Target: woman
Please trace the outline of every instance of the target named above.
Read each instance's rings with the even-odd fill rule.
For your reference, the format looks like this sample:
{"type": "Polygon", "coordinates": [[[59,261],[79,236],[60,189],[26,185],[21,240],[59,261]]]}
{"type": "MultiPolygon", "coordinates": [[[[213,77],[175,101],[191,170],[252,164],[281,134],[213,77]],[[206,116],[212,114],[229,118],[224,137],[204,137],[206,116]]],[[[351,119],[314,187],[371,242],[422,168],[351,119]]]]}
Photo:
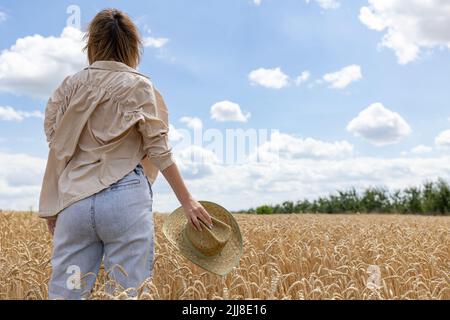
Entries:
{"type": "Polygon", "coordinates": [[[143,281],[152,275],[154,245],[151,186],[160,170],[169,183],[183,207],[189,221],[199,231],[203,230],[200,222],[212,229],[211,218],[202,205],[193,198],[187,189],[172,156],[172,150],[168,142],[168,114],[163,98],[148,77],[136,71],[140,58],[142,44],[137,28],[126,14],[115,9],[105,9],[96,15],[90,24],[86,36],[87,41],[86,48],[90,66],[64,80],[49,99],[45,112],[45,131],[50,149],[40,197],[39,215],[47,220],[49,230],[53,236],[52,273],[49,284],[49,298],[79,299],[90,293],[96,278],[103,256],[105,268],[123,289],[139,287],[143,281]]]}

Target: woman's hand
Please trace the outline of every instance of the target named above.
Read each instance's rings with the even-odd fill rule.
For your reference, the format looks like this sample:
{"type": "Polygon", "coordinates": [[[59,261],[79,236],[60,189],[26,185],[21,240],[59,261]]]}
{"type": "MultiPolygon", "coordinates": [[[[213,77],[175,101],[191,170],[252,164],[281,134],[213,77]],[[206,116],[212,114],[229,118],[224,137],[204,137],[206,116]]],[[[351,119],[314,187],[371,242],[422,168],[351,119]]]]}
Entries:
{"type": "Polygon", "coordinates": [[[185,212],[185,214],[188,220],[198,231],[202,231],[201,221],[211,228],[212,226],[212,221],[210,216],[201,204],[192,197],[186,187],[176,164],[174,163],[162,171],[162,173],[173,189],[185,212]]]}
{"type": "Polygon", "coordinates": [[[202,231],[202,228],[200,220],[207,226],[212,229],[212,222],[211,218],[209,214],[203,206],[197,201],[191,198],[182,205],[187,219],[198,231],[202,231]]]}
{"type": "Polygon", "coordinates": [[[46,221],[49,232],[52,236],[54,235],[55,225],[56,227],[57,215],[56,217],[52,217],[46,218],[46,221]]]}

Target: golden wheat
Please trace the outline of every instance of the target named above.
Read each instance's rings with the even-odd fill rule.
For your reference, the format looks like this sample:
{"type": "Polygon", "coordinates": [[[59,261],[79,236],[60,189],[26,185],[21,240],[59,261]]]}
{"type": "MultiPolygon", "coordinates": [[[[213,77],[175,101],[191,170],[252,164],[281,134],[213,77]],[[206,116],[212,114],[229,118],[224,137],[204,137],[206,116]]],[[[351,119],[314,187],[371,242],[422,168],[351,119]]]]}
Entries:
{"type": "MultiPolygon", "coordinates": [[[[450,299],[450,217],[383,215],[274,215],[268,216],[236,215],[243,234],[244,252],[239,266],[224,278],[204,271],[186,260],[175,251],[162,235],[161,227],[164,216],[156,213],[156,252],[154,264],[154,276],[146,281],[138,290],[138,299],[450,299]]],[[[47,299],[47,284],[51,271],[51,239],[46,230],[45,222],[34,214],[5,212],[0,214],[0,299],[47,299]]],[[[118,292],[114,295],[108,295],[104,289],[107,282],[107,274],[101,269],[92,299],[128,299],[127,291],[118,292]]]]}

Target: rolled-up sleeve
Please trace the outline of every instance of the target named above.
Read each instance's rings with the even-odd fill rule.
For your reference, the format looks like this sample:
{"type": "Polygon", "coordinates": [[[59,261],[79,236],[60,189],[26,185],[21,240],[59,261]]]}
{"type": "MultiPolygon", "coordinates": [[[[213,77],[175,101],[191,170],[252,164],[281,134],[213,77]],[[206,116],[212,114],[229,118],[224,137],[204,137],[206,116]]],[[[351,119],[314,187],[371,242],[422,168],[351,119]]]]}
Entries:
{"type": "Polygon", "coordinates": [[[168,113],[167,108],[161,95],[158,90],[152,88],[152,99],[142,107],[142,117],[139,121],[137,127],[143,138],[144,150],[150,161],[157,167],[159,171],[162,171],[174,163],[173,156],[168,134],[169,130],[168,119],[168,113]]]}

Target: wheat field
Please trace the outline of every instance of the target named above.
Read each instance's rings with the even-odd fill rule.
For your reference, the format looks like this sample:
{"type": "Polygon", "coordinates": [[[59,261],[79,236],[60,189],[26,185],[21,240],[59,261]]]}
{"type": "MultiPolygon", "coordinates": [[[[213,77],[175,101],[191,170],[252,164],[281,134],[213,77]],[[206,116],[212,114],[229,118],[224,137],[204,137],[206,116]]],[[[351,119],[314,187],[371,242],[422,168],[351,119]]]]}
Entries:
{"type": "MultiPolygon", "coordinates": [[[[164,216],[156,213],[156,251],[153,277],[144,283],[140,289],[138,299],[450,299],[450,217],[383,215],[235,215],[242,232],[244,243],[244,252],[239,266],[225,277],[215,276],[195,266],[182,257],[171,247],[162,234],[161,227],[164,216]]],[[[45,222],[33,213],[0,213],[0,299],[47,299],[47,284],[50,274],[51,236],[47,233],[45,222]]],[[[109,296],[104,289],[107,277],[102,268],[92,296],[93,299],[128,299],[126,291],[109,296]]]]}

